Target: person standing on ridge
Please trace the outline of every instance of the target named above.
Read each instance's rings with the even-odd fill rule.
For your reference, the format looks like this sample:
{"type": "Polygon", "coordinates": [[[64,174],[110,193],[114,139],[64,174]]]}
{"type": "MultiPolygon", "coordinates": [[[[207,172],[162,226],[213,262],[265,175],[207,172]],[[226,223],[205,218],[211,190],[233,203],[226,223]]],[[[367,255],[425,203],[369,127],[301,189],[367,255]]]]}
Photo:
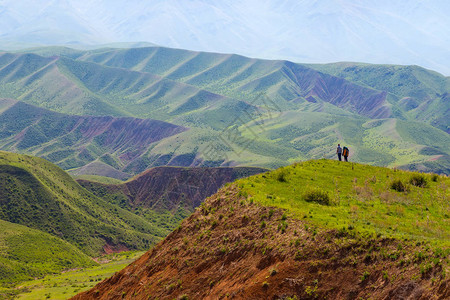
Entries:
{"type": "Polygon", "coordinates": [[[342,151],[342,155],[343,155],[345,161],[348,162],[349,150],[346,146],[344,146],[342,151]]]}
{"type": "Polygon", "coordinates": [[[340,146],[340,144],[338,144],[336,152],[338,156],[339,161],[341,161],[342,149],[340,146]]]}

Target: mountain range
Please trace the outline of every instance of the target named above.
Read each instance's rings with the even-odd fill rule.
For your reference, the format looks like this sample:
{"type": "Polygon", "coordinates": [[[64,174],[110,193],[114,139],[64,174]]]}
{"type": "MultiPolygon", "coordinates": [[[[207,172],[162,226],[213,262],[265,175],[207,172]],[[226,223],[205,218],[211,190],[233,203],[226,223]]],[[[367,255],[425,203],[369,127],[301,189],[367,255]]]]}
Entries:
{"type": "Polygon", "coordinates": [[[47,47],[0,55],[0,111],[1,136],[0,149],[36,155],[49,159],[73,174],[105,175],[123,180],[154,166],[232,166],[241,165],[274,168],[294,161],[333,156],[336,143],[350,146],[352,160],[372,164],[449,173],[450,126],[449,109],[450,79],[435,72],[414,66],[380,65],[349,63],[314,65],[297,64],[287,61],[258,60],[241,56],[156,47],[125,49],[98,49],[85,51],[59,47],[47,47]],[[26,115],[26,121],[11,122],[12,118],[19,118],[26,115]]]}
{"type": "Polygon", "coordinates": [[[62,45],[80,47],[119,42],[129,42],[131,46],[142,41],[151,42],[162,46],[204,51],[241,54],[253,57],[276,59],[287,59],[298,62],[318,63],[344,61],[361,61],[375,63],[418,65],[449,75],[450,24],[446,14],[450,9],[448,1],[443,0],[423,1],[419,0],[383,1],[317,0],[270,0],[258,1],[254,0],[223,2],[200,0],[186,2],[181,0],[144,2],[138,1],[127,2],[99,0],[84,2],[69,0],[60,0],[24,2],[9,0],[2,0],[0,4],[0,48],[4,50],[46,45],[62,45]]]}

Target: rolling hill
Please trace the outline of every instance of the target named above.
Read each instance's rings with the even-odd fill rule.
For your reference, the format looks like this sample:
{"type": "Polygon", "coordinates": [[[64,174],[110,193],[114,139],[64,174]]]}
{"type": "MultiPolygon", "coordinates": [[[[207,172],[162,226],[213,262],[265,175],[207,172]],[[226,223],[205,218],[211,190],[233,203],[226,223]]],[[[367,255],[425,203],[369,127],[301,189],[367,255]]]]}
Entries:
{"type": "MultiPolygon", "coordinates": [[[[72,0],[50,2],[41,0],[27,3],[10,0],[3,0],[0,6],[0,46],[3,50],[42,45],[67,45],[77,48],[91,48],[105,43],[147,41],[169,47],[228,53],[237,53],[253,57],[285,59],[302,62],[330,62],[354,60],[377,63],[418,64],[450,75],[450,61],[448,56],[450,29],[450,23],[446,14],[450,9],[448,2],[444,0],[427,1],[407,0],[367,2],[318,0],[285,0],[281,2],[273,0],[258,1],[250,0],[233,3],[201,1],[192,2],[155,0],[151,2],[130,2],[126,6],[121,3],[102,0],[83,2],[72,0]]],[[[115,47],[130,47],[116,43],[115,47]]]]}
{"type": "Polygon", "coordinates": [[[409,172],[357,164],[325,160],[316,160],[296,164],[240,180],[228,185],[207,200],[167,238],[123,270],[73,299],[146,299],[150,297],[164,299],[228,299],[232,298],[257,299],[265,298],[284,299],[342,299],[373,298],[381,299],[430,298],[445,299],[450,296],[449,272],[450,230],[448,215],[450,191],[448,177],[409,172]]]}
{"type": "MultiPolygon", "coordinates": [[[[130,117],[88,116],[77,116],[57,113],[20,102],[6,99],[0,99],[0,125],[1,131],[0,136],[2,149],[10,151],[23,152],[39,156],[52,161],[65,169],[73,169],[96,163],[110,165],[114,172],[110,173],[103,167],[105,174],[96,174],[125,179],[131,175],[118,171],[123,169],[135,159],[153,147],[164,138],[183,132],[186,128],[168,123],[149,119],[138,119],[130,117]]],[[[74,172],[78,174],[83,172],[79,170],[74,172]]]]}
{"type": "Polygon", "coordinates": [[[166,232],[148,221],[101,199],[84,189],[62,170],[44,159],[5,152],[0,152],[0,173],[2,184],[0,191],[0,219],[6,221],[49,233],[70,243],[91,257],[110,251],[132,249],[145,249],[165,236],[166,232]]]}
{"type": "MultiPolygon", "coordinates": [[[[352,160],[376,165],[391,166],[450,174],[449,148],[449,79],[437,73],[413,66],[398,66],[355,64],[302,65],[286,61],[259,60],[236,55],[198,52],[158,47],[127,49],[100,49],[85,51],[57,47],[28,50],[45,56],[30,53],[3,53],[0,57],[0,97],[15,99],[50,110],[68,114],[100,116],[128,117],[163,121],[187,129],[164,137],[156,142],[139,145],[139,150],[121,146],[116,139],[106,148],[89,146],[85,152],[52,140],[50,148],[37,145],[20,151],[46,157],[76,175],[105,175],[123,179],[155,166],[254,166],[274,168],[296,161],[314,158],[333,157],[335,144],[340,143],[351,147],[352,160]]],[[[1,139],[0,146],[4,151],[19,151],[1,139]]],[[[20,134],[11,138],[20,140],[20,134]]]]}

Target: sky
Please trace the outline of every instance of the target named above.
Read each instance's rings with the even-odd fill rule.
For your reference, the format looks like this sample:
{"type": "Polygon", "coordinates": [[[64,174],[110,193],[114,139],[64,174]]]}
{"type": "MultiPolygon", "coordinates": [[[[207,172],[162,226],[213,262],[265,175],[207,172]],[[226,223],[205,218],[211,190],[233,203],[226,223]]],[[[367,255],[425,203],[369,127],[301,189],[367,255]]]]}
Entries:
{"type": "Polygon", "coordinates": [[[450,1],[446,0],[252,0],[211,1],[207,0],[154,0],[148,1],[124,0],[0,0],[0,49],[7,50],[36,46],[59,45],[82,47],[121,42],[147,42],[163,46],[193,50],[240,54],[252,57],[274,59],[285,59],[302,63],[322,63],[348,61],[388,64],[410,64],[422,66],[450,76],[450,1]]]}

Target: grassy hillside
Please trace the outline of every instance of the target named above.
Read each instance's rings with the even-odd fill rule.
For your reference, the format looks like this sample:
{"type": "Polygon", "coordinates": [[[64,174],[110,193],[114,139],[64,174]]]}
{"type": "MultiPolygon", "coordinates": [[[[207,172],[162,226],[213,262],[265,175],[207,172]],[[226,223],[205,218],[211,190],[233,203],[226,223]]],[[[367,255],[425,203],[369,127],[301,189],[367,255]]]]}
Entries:
{"type": "Polygon", "coordinates": [[[450,248],[450,221],[449,217],[450,203],[450,181],[446,176],[408,172],[365,165],[325,160],[316,160],[295,164],[266,174],[254,176],[248,179],[239,180],[235,183],[240,186],[243,193],[249,194],[252,200],[265,206],[279,207],[287,210],[290,215],[300,219],[305,218],[314,225],[340,230],[349,228],[358,232],[393,237],[428,241],[441,247],[450,248]],[[394,188],[396,184],[405,188],[394,188]]]}
{"type": "Polygon", "coordinates": [[[312,67],[323,72],[371,87],[380,90],[384,90],[392,94],[392,100],[396,102],[406,115],[416,120],[425,121],[430,124],[447,132],[450,133],[450,122],[448,117],[449,111],[449,99],[450,77],[446,77],[438,73],[416,66],[377,65],[356,63],[335,63],[337,64],[309,65],[312,67]]]}
{"type": "Polygon", "coordinates": [[[29,280],[50,273],[58,273],[63,270],[96,265],[89,257],[73,245],[47,233],[20,225],[0,220],[1,229],[0,234],[0,286],[9,286],[21,281],[29,280]]]}
{"type": "Polygon", "coordinates": [[[145,120],[127,117],[109,117],[75,116],[58,113],[20,102],[8,99],[0,99],[0,127],[2,131],[0,135],[0,147],[4,150],[33,154],[47,159],[66,169],[80,168],[90,163],[104,163],[115,169],[117,173],[139,156],[146,152],[163,139],[187,130],[183,127],[160,121],[148,119],[145,120]]]}
{"type": "Polygon", "coordinates": [[[312,160],[238,180],[225,187],[208,199],[168,237],[132,264],[88,291],[77,295],[74,299],[94,298],[99,299],[195,298],[292,299],[404,299],[418,297],[425,299],[447,299],[450,295],[449,263],[450,247],[450,227],[449,218],[450,182],[447,177],[327,160],[312,160]]]}
{"type": "Polygon", "coordinates": [[[0,219],[47,232],[71,243],[87,254],[92,256],[113,250],[138,249],[145,249],[163,237],[167,233],[148,221],[99,198],[84,189],[62,170],[44,159],[4,152],[0,152],[0,176],[3,183],[0,189],[0,219]]]}
{"type": "MultiPolygon", "coordinates": [[[[46,56],[31,54],[3,53],[0,57],[0,97],[9,97],[54,111],[75,114],[125,116],[157,119],[190,129],[168,136],[156,143],[149,143],[137,149],[127,146],[111,144],[109,149],[95,143],[79,145],[78,150],[73,144],[78,140],[72,136],[50,138],[45,127],[62,126],[54,117],[35,124],[24,125],[13,132],[7,122],[3,126],[12,134],[0,140],[1,149],[29,153],[47,158],[76,175],[93,175],[112,176],[122,180],[139,173],[150,167],[164,165],[187,166],[220,166],[239,165],[275,168],[292,161],[332,157],[335,145],[341,143],[351,147],[352,159],[359,162],[387,166],[395,166],[449,174],[448,96],[449,88],[448,78],[427,70],[411,66],[393,66],[358,64],[301,65],[285,61],[256,60],[236,55],[205,53],[158,47],[130,49],[99,49],[91,51],[70,51],[66,49],[52,48],[29,50],[46,56]],[[31,138],[38,144],[22,143],[23,148],[15,149],[17,140],[31,138]],[[404,131],[404,127],[413,127],[414,133],[404,131]],[[27,135],[20,134],[25,127],[27,135]],[[434,140],[426,138],[430,134],[434,140]]],[[[16,107],[0,108],[0,119],[16,107]]],[[[88,122],[85,126],[96,127],[97,122],[88,122]]]]}

